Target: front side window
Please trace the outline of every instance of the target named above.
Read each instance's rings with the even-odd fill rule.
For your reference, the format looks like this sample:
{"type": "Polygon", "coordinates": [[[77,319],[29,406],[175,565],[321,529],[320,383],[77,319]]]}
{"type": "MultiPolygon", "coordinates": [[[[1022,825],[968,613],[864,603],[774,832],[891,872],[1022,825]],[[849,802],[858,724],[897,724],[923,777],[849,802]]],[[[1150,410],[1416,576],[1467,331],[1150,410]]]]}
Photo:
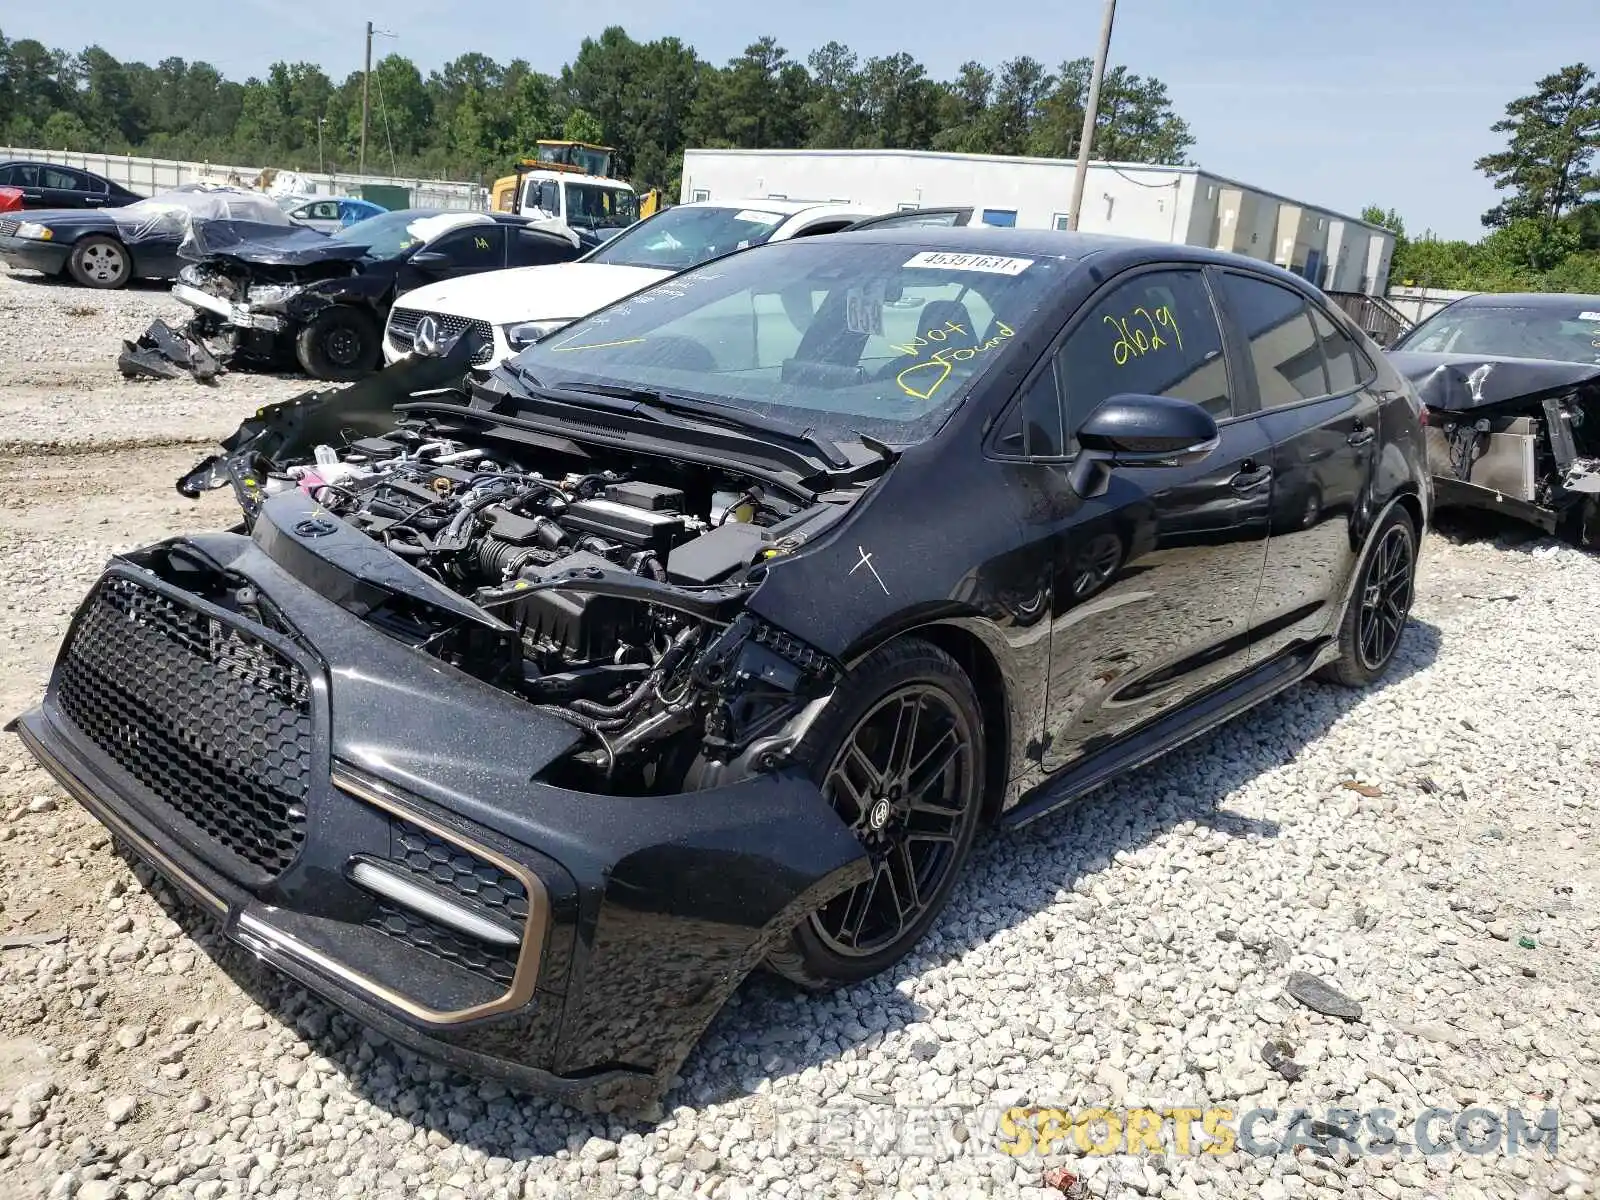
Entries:
{"type": "Polygon", "coordinates": [[[1219,326],[1203,274],[1197,269],[1171,269],[1141,273],[1097,300],[1070,333],[1061,350],[1060,379],[1066,401],[1069,431],[1077,430],[1103,401],[1118,394],[1157,395],[1198,403],[1219,421],[1233,415],[1232,395],[1219,326]]]}
{"type": "Polygon", "coordinates": [[[618,234],[586,260],[592,262],[677,271],[706,262],[712,258],[767,241],[789,215],[757,208],[745,209],[705,206],[682,206],[665,211],[618,234]]]}
{"type": "Polygon", "coordinates": [[[502,265],[504,260],[504,226],[493,224],[477,224],[445,234],[429,245],[427,250],[447,256],[449,268],[470,270],[488,269],[502,265]]]}
{"type": "Polygon", "coordinates": [[[707,398],[847,437],[855,430],[901,446],[930,436],[1010,346],[1048,310],[1048,290],[1066,268],[1057,260],[921,251],[914,246],[817,238],[783,242],[709,263],[650,287],[531,346],[513,361],[514,370],[544,385],[605,384],[650,388],[707,398]]]}
{"type": "Polygon", "coordinates": [[[0,184],[18,187],[30,187],[37,186],[38,168],[31,164],[22,164],[18,163],[0,169],[0,184]]]}
{"type": "Polygon", "coordinates": [[[1229,306],[1246,334],[1262,410],[1291,405],[1330,394],[1321,345],[1315,334],[1304,298],[1296,291],[1262,279],[1227,272],[1222,277],[1222,289],[1229,306]]]}

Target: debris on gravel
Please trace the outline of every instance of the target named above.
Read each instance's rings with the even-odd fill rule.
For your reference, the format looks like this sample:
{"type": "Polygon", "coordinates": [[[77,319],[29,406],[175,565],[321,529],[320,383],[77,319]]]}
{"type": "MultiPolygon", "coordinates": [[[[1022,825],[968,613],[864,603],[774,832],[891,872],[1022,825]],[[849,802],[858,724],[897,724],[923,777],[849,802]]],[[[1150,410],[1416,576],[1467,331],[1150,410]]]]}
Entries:
{"type": "MultiPolygon", "coordinates": [[[[622,1197],[1160,1197],[1508,1200],[1592,1195],[1600,1164],[1600,754],[1594,696],[1600,559],[1549,541],[1428,540],[1413,618],[1389,679],[1362,693],[1308,682],[1053,818],[982,839],[944,915],[913,957],[889,975],[823,997],[752,979],[711,1027],[654,1121],[587,1116],[416,1056],[334,1010],[239,950],[46,778],[12,733],[0,733],[0,1196],[139,1200],[220,1196],[486,1198],[622,1197]],[[1361,1008],[1359,1022],[1304,1007],[1300,975],[1324,981],[1361,1008]],[[1251,1142],[1213,1143],[1205,1115],[1258,1113],[1251,1142]],[[1342,1141],[1340,1111],[1371,1117],[1342,1141]],[[1160,1154],[1138,1131],[1154,1119],[1160,1154]]],[[[236,518],[219,493],[184,502],[171,489],[198,446],[137,444],[137,438],[215,439],[281,381],[123,383],[114,372],[117,340],[167,310],[159,292],[96,293],[0,276],[0,609],[0,719],[36,702],[71,613],[110,552],[187,528],[223,528],[236,518]]]]}

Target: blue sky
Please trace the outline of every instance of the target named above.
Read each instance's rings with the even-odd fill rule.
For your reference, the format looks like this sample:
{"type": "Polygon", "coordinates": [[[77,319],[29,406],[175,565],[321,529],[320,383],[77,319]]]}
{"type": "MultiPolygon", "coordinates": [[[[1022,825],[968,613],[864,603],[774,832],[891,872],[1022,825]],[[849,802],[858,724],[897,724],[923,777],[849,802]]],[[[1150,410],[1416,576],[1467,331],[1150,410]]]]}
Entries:
{"type": "MultiPolygon", "coordinates": [[[[1488,128],[1537,78],[1584,56],[1600,59],[1593,0],[1543,0],[1537,5],[1498,0],[1349,0],[1337,6],[1280,0],[1120,0],[1111,60],[1163,79],[1198,139],[1194,156],[1206,169],[1314,204],[1353,213],[1369,202],[1399,209],[1412,233],[1431,228],[1443,237],[1478,237],[1480,216],[1496,197],[1471,163],[1500,144],[1488,128]]],[[[494,0],[387,0],[364,13],[358,6],[305,4],[304,0],[233,0],[172,10],[172,20],[152,19],[150,7],[119,0],[55,0],[47,5],[17,5],[0,20],[4,34],[77,49],[90,35],[117,57],[153,62],[170,55],[210,61],[230,77],[243,78],[278,58],[316,60],[337,79],[360,65],[365,16],[400,35],[374,49],[404,51],[426,71],[464,51],[479,50],[502,61],[520,57],[553,72],[606,23],[621,24],[637,39],[676,34],[712,61],[723,62],[761,34],[772,34],[797,58],[832,38],[848,43],[864,57],[907,51],[944,79],[969,57],[992,65],[1025,52],[1053,64],[1093,52],[1103,0],[1066,0],[998,6],[943,0],[868,6],[847,0],[757,3],[746,0],[613,1],[602,5],[556,0],[525,6],[494,0]]]]}

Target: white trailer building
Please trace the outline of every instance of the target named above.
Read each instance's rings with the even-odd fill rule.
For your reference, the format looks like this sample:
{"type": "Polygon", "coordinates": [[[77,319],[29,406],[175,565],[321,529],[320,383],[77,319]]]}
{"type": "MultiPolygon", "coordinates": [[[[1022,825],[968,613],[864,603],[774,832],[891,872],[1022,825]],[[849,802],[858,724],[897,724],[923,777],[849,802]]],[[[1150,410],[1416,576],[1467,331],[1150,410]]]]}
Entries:
{"type": "MultiPolygon", "coordinates": [[[[1198,168],[1095,162],[1089,166],[1080,221],[1081,230],[1217,248],[1272,262],[1296,272],[1329,292],[1384,295],[1394,246],[1392,232],[1361,220],[1254,188],[1198,168]]],[[[749,150],[691,149],[685,152],[681,201],[761,198],[848,202],[889,212],[920,207],[971,206],[974,222],[1032,228],[1067,228],[1075,164],[1066,160],[902,150],[749,150]]]]}

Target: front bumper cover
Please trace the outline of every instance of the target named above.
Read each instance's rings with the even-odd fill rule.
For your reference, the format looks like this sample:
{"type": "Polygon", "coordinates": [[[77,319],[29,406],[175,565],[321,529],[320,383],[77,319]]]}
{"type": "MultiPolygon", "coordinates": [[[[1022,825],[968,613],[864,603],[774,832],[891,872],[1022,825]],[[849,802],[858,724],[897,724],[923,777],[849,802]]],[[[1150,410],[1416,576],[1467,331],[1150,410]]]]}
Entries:
{"type": "Polygon", "coordinates": [[[315,569],[313,556],[278,554],[239,534],[206,534],[114,559],[74,619],[43,702],[17,723],[29,751],[101,822],[221,923],[228,938],[393,1039],[469,1071],[492,1074],[583,1108],[634,1109],[657,1098],[726,998],[803,914],[866,877],[863,850],[808,779],[776,773],[697,793],[636,798],[582,793],[540,782],[540,773],[572,745],[570,727],[385,635],[290,573],[315,569]],[[357,861],[403,876],[408,868],[460,906],[520,892],[524,908],[491,912],[517,941],[497,958],[414,912],[402,913],[351,879],[357,861]],[[298,839],[241,837],[208,782],[206,756],[250,793],[261,777],[280,780],[283,760],[306,764],[298,839]],[[293,754],[252,737],[259,696],[239,688],[265,676],[237,674],[241,646],[267,648],[309,680],[293,754]],[[271,631],[162,577],[171,547],[259,593],[290,632],[271,631]],[[200,669],[225,673],[209,692],[189,658],[168,670],[94,638],[148,638],[154,605],[185,620],[184,654],[205,642],[200,669]],[[105,606],[104,590],[137,595],[144,608],[105,606]]]}
{"type": "Polygon", "coordinates": [[[199,311],[210,313],[224,324],[243,329],[253,329],[276,333],[289,328],[289,319],[284,315],[259,311],[249,304],[230,301],[214,295],[190,284],[179,282],[172,287],[172,297],[199,311]]]}
{"type": "Polygon", "coordinates": [[[0,262],[4,262],[10,268],[30,270],[51,275],[59,273],[66,267],[72,246],[47,240],[6,236],[0,236],[0,262]]]}

